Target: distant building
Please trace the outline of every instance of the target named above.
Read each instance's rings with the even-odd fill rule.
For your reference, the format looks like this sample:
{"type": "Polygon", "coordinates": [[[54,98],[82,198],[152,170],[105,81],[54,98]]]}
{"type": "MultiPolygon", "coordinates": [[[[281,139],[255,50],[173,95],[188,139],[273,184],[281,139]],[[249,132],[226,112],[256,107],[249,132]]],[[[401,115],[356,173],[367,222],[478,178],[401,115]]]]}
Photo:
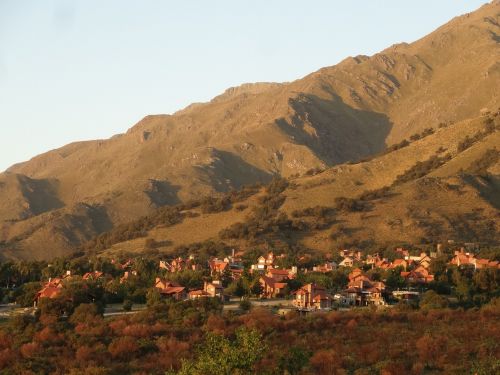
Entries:
{"type": "Polygon", "coordinates": [[[219,298],[224,301],[224,289],[222,285],[219,280],[215,280],[211,282],[204,282],[204,289],[190,291],[188,294],[188,298],[192,300],[202,298],[219,298]]]}
{"type": "Polygon", "coordinates": [[[310,283],[305,285],[301,288],[295,292],[295,298],[293,302],[294,306],[300,309],[319,310],[330,309],[332,300],[330,296],[326,292],[325,288],[321,287],[314,283],[310,283]]]}
{"type": "Polygon", "coordinates": [[[275,298],[280,297],[284,295],[284,291],[287,286],[287,283],[267,276],[262,276],[259,280],[262,287],[262,291],[261,298],[275,298]]]}
{"type": "Polygon", "coordinates": [[[160,293],[163,297],[172,298],[176,300],[182,300],[186,298],[186,288],[176,283],[166,280],[157,277],[155,281],[154,287],[158,289],[160,293]]]}

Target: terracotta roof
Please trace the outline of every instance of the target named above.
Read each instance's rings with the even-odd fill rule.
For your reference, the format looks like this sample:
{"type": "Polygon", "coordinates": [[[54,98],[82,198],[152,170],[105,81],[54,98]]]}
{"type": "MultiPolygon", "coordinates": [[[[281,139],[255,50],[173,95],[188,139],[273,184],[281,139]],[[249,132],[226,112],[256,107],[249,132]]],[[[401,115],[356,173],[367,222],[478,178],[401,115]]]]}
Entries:
{"type": "Polygon", "coordinates": [[[160,293],[163,294],[168,294],[168,295],[172,294],[176,294],[181,292],[185,290],[185,287],[175,286],[170,286],[168,287],[160,290],[160,293]]]}
{"type": "Polygon", "coordinates": [[[189,296],[209,296],[209,295],[206,291],[202,290],[194,290],[189,292],[189,296]]]}
{"type": "Polygon", "coordinates": [[[83,275],[83,279],[86,280],[91,279],[89,278],[96,279],[100,278],[103,274],[104,273],[99,271],[95,271],[93,272],[88,272],[83,275]]]}
{"type": "Polygon", "coordinates": [[[283,269],[269,269],[268,272],[272,274],[283,275],[287,275],[289,274],[289,270],[283,269]]]}
{"type": "Polygon", "coordinates": [[[55,286],[48,285],[50,286],[47,286],[42,289],[36,294],[35,299],[42,298],[52,298],[50,299],[57,297],[61,290],[62,289],[55,286]]]}
{"type": "Polygon", "coordinates": [[[261,280],[265,281],[263,282],[268,285],[272,288],[282,288],[288,284],[281,282],[279,282],[273,278],[265,276],[263,276],[262,275],[261,280]],[[279,285],[283,285],[284,286],[279,286],[279,285]]]}

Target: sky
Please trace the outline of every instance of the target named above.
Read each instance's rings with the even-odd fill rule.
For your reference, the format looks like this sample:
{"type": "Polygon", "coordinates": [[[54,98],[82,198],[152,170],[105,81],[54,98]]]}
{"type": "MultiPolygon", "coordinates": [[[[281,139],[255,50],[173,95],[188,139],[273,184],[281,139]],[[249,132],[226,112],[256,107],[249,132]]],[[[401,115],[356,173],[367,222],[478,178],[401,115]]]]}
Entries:
{"type": "Polygon", "coordinates": [[[473,0],[360,0],[356,1],[234,0],[162,0],[0,0],[0,172],[15,163],[27,160],[38,154],[74,141],[103,138],[124,132],[147,114],[171,113],[193,102],[207,101],[232,86],[247,82],[269,81],[282,82],[297,79],[322,67],[336,64],[347,56],[363,54],[371,55],[395,43],[416,41],[457,15],[475,10],[486,2],[473,0]]]}

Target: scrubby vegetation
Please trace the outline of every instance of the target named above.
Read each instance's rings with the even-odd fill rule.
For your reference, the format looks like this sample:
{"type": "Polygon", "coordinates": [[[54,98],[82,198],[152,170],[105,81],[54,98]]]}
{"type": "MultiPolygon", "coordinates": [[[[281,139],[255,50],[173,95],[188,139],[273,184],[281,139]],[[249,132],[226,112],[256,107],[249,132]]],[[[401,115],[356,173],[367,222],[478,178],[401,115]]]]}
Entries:
{"type": "Polygon", "coordinates": [[[484,129],[476,132],[472,137],[466,136],[463,140],[458,143],[457,148],[457,152],[462,152],[469,148],[477,142],[483,139],[497,130],[493,118],[489,117],[484,120],[484,129]]]}
{"type": "Polygon", "coordinates": [[[205,375],[234,374],[359,374],[378,373],[391,374],[460,373],[495,374],[500,370],[498,341],[500,337],[499,321],[500,315],[499,299],[477,310],[466,311],[443,309],[443,304],[434,294],[425,296],[426,310],[414,311],[403,305],[391,311],[381,312],[366,311],[334,312],[303,317],[291,313],[282,319],[266,309],[254,309],[244,314],[221,313],[219,304],[209,299],[194,302],[170,303],[160,302],[137,314],[108,320],[91,304],[81,304],[67,319],[63,319],[50,310],[44,309],[35,317],[18,316],[0,329],[0,367],[6,373],[133,374],[201,374],[205,375]]]}
{"type": "Polygon", "coordinates": [[[484,153],[482,157],[472,164],[465,171],[466,173],[475,175],[486,176],[488,175],[487,169],[489,168],[500,160],[500,152],[496,149],[489,149],[484,153]]]}
{"type": "Polygon", "coordinates": [[[406,182],[414,180],[427,175],[428,174],[441,166],[451,159],[451,155],[449,154],[442,157],[435,155],[427,160],[422,162],[418,162],[412,167],[406,171],[402,175],[398,175],[395,181],[394,180],[394,185],[398,185],[406,182]]]}
{"type": "MultiPolygon", "coordinates": [[[[102,234],[82,245],[81,250],[86,251],[99,251],[110,247],[114,244],[146,236],[148,231],[156,227],[168,227],[180,223],[184,217],[190,217],[198,215],[195,212],[189,211],[197,208],[203,213],[215,213],[225,211],[231,209],[233,204],[243,201],[248,198],[257,193],[261,187],[257,185],[246,186],[239,190],[230,191],[221,196],[214,197],[210,196],[197,200],[193,200],[173,206],[160,207],[150,214],[128,223],[117,226],[110,231],[102,234]]],[[[282,182],[277,184],[271,189],[287,188],[282,182]]]]}

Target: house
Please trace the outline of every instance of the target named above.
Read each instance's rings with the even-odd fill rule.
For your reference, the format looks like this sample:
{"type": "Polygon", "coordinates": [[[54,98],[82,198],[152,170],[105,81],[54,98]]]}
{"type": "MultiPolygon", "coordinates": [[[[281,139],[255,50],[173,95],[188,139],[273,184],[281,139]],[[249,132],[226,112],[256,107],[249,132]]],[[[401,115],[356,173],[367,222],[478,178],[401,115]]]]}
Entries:
{"type": "Polygon", "coordinates": [[[427,269],[430,266],[431,262],[432,259],[424,252],[422,252],[420,256],[420,260],[418,262],[419,265],[422,266],[427,269]]]}
{"type": "Polygon", "coordinates": [[[154,287],[157,288],[162,296],[175,299],[176,300],[182,300],[186,298],[186,292],[185,288],[177,284],[167,280],[162,279],[157,276],[154,287]]]}
{"type": "Polygon", "coordinates": [[[125,282],[131,278],[135,276],[137,276],[137,271],[133,270],[135,271],[125,271],[123,276],[120,279],[120,284],[124,283],[125,282]]]}
{"type": "Polygon", "coordinates": [[[365,264],[374,266],[377,262],[381,261],[381,259],[378,253],[371,255],[367,255],[365,262],[365,264]]]}
{"type": "Polygon", "coordinates": [[[356,268],[350,272],[348,276],[349,281],[355,280],[357,276],[363,275],[363,271],[359,268],[356,268]]]}
{"type": "Polygon", "coordinates": [[[408,265],[409,265],[407,260],[403,259],[395,259],[392,263],[391,268],[394,268],[401,267],[405,270],[407,269],[408,265]]]}
{"type": "Polygon", "coordinates": [[[240,279],[244,272],[244,269],[240,268],[232,268],[230,269],[231,275],[232,280],[236,280],[240,279]]]}
{"type": "Polygon", "coordinates": [[[359,261],[362,259],[362,254],[360,251],[350,250],[340,250],[339,255],[344,258],[348,257],[353,259],[359,261]]]}
{"type": "Polygon", "coordinates": [[[267,270],[266,275],[267,277],[275,279],[277,281],[282,281],[288,279],[294,279],[297,273],[297,268],[295,267],[291,267],[293,268],[289,270],[287,269],[283,269],[271,268],[267,270]]]}
{"type": "Polygon", "coordinates": [[[50,278],[44,285],[35,295],[33,302],[34,302],[34,307],[38,306],[39,303],[42,298],[47,298],[52,299],[58,297],[60,293],[63,286],[63,278],[50,278]]]}
{"type": "Polygon", "coordinates": [[[98,271],[94,271],[92,272],[88,272],[83,275],[83,280],[90,280],[95,281],[100,279],[103,278],[103,272],[98,271]]]}
{"type": "Polygon", "coordinates": [[[219,298],[224,301],[224,289],[222,285],[219,280],[215,280],[211,282],[204,282],[204,286],[202,290],[193,290],[188,293],[188,297],[192,300],[200,298],[219,298]]]}
{"type": "Polygon", "coordinates": [[[133,265],[133,261],[132,259],[128,259],[125,263],[121,264],[120,262],[115,260],[116,259],[112,259],[111,262],[113,264],[118,268],[123,270],[129,268],[133,265]]]}
{"type": "Polygon", "coordinates": [[[410,283],[428,283],[434,280],[434,275],[430,274],[428,270],[423,266],[418,266],[417,268],[408,272],[403,271],[400,276],[410,283]]]}
{"type": "Polygon", "coordinates": [[[399,290],[397,291],[393,291],[392,294],[396,299],[409,302],[413,301],[417,301],[420,297],[420,293],[416,291],[399,290]]]}
{"type": "Polygon", "coordinates": [[[310,283],[305,285],[294,293],[295,297],[293,304],[296,308],[301,309],[316,310],[331,309],[331,298],[326,292],[325,288],[321,287],[314,283],[310,283]]]}
{"type": "Polygon", "coordinates": [[[169,272],[178,272],[186,270],[191,270],[195,271],[201,269],[201,266],[194,261],[194,257],[190,256],[189,258],[185,260],[180,257],[176,258],[169,262],[162,260],[159,261],[159,268],[164,269],[169,272]]]}
{"type": "Polygon", "coordinates": [[[392,268],[392,263],[388,261],[388,259],[387,258],[383,258],[374,264],[374,267],[386,270],[392,268]]]}
{"type": "Polygon", "coordinates": [[[230,263],[228,264],[232,267],[242,268],[243,267],[242,262],[242,257],[241,259],[242,254],[241,252],[235,253],[235,249],[232,249],[232,252],[230,256],[226,256],[224,259],[225,262],[230,263]]]}
{"type": "Polygon", "coordinates": [[[455,265],[462,268],[467,267],[475,268],[474,270],[486,268],[500,268],[500,263],[497,261],[492,261],[485,259],[476,258],[474,254],[467,252],[466,253],[463,248],[455,252],[453,258],[450,262],[450,264],[455,265]]]}
{"type": "Polygon", "coordinates": [[[222,260],[220,260],[216,258],[214,258],[208,262],[212,277],[213,276],[214,276],[222,274],[226,269],[229,270],[229,263],[222,260]]]}
{"type": "Polygon", "coordinates": [[[262,256],[260,256],[257,260],[257,264],[255,264],[251,265],[251,272],[256,271],[264,271],[268,269],[269,268],[273,268],[275,259],[273,252],[269,252],[267,256],[266,257],[262,256]]]}
{"type": "Polygon", "coordinates": [[[275,298],[284,295],[284,290],[287,286],[287,283],[267,276],[262,276],[259,280],[262,287],[262,291],[261,298],[275,298]]]}
{"type": "Polygon", "coordinates": [[[345,257],[340,263],[339,266],[346,267],[352,267],[354,265],[354,261],[353,258],[349,257],[345,257]]]}
{"type": "Polygon", "coordinates": [[[408,250],[407,250],[403,248],[396,248],[395,251],[397,253],[405,259],[408,260],[410,255],[408,250]]]}
{"type": "Polygon", "coordinates": [[[333,262],[325,262],[324,264],[316,266],[313,267],[313,272],[327,273],[330,272],[334,271],[337,267],[337,265],[336,263],[332,261],[333,262]]]}
{"type": "Polygon", "coordinates": [[[364,275],[358,277],[354,280],[349,282],[347,289],[343,291],[341,301],[343,304],[356,306],[379,305],[385,305],[386,303],[383,294],[385,291],[385,284],[382,282],[376,282],[371,280],[364,275]]]}

